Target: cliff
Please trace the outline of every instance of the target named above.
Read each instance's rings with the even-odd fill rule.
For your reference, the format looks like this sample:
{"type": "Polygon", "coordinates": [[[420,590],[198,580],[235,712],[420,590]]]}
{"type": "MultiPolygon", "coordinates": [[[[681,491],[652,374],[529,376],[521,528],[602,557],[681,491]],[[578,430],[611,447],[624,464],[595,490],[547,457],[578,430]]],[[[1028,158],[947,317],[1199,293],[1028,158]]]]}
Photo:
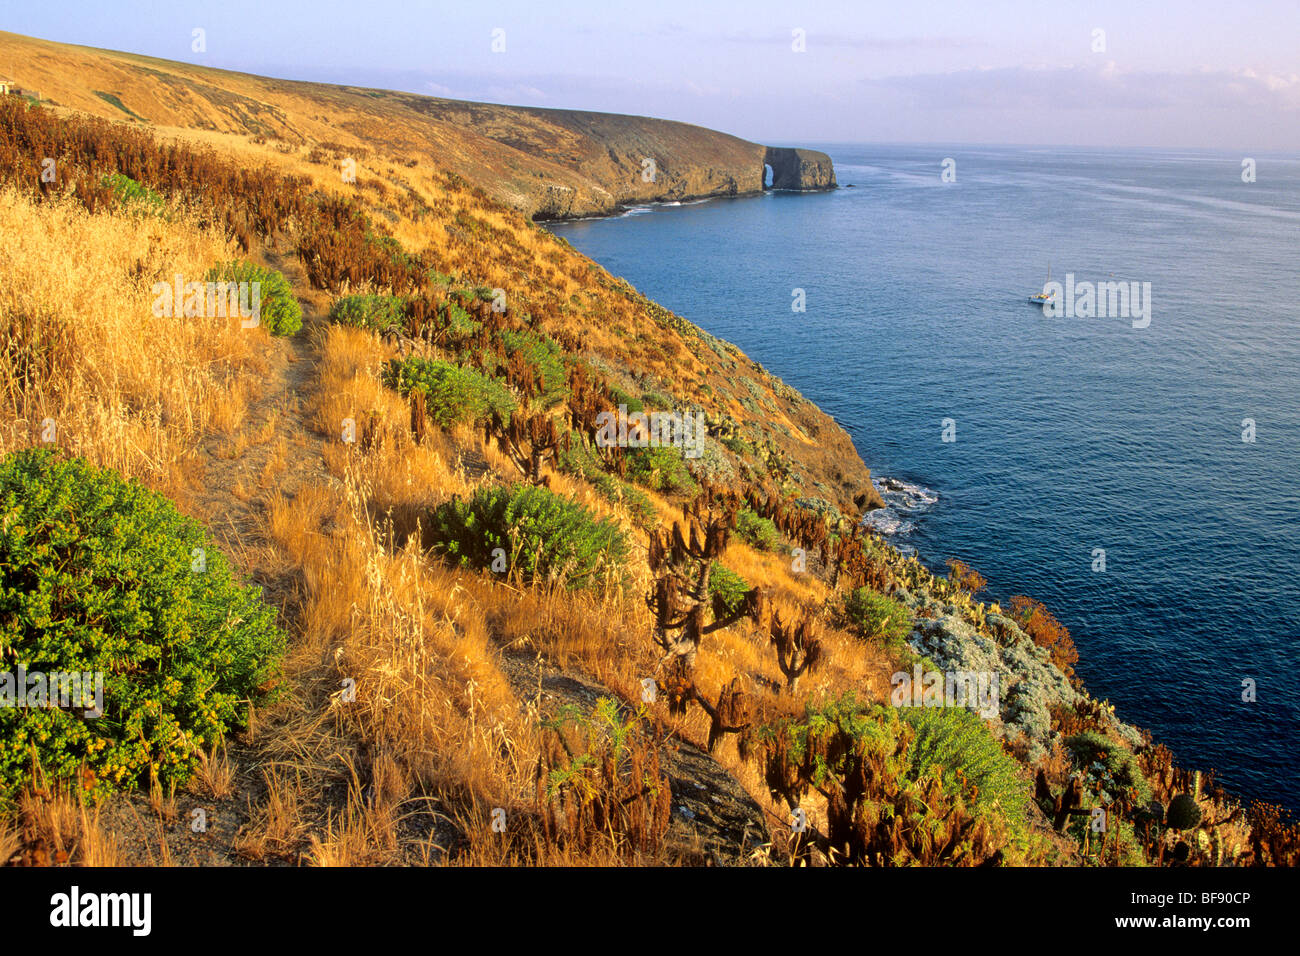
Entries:
{"type": "Polygon", "coordinates": [[[275,79],[119,52],[80,47],[0,32],[0,75],[13,77],[21,86],[40,90],[46,105],[149,126],[183,136],[237,134],[285,148],[320,149],[363,160],[371,152],[424,159],[453,172],[533,219],[555,219],[609,214],[628,204],[754,194],[764,190],[765,163],[773,167],[773,189],[821,189],[835,186],[830,158],[817,151],[766,147],[724,133],[680,122],[628,115],[477,103],[385,90],[275,79]]]}
{"type": "Polygon", "coordinates": [[[837,188],[832,161],[828,155],[819,151],[797,148],[768,147],[765,153],[764,163],[772,168],[771,188],[807,191],[837,188]]]}

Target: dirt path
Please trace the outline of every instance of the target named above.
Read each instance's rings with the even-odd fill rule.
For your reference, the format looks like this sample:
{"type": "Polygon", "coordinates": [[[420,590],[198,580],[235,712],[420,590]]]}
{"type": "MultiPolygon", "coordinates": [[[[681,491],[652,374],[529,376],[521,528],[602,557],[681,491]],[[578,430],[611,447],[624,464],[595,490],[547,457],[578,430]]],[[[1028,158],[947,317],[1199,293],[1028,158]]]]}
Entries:
{"type": "MultiPolygon", "coordinates": [[[[236,548],[258,541],[272,494],[277,492],[290,500],[304,484],[330,481],[324,462],[325,439],[313,429],[305,409],[305,399],[313,387],[318,359],[312,333],[326,322],[323,295],[297,295],[303,310],[303,328],[294,336],[270,339],[265,357],[270,370],[249,403],[244,420],[233,436],[210,435],[199,448],[205,478],[198,495],[198,507],[208,515],[209,526],[219,541],[236,548]]],[[[266,253],[266,262],[283,273],[296,291],[310,288],[303,269],[293,256],[266,253]]]]}
{"type": "MultiPolygon", "coordinates": [[[[304,486],[335,483],[324,464],[327,438],[317,433],[308,410],[319,360],[315,334],[327,321],[328,297],[311,289],[300,264],[291,255],[265,252],[262,261],[285,274],[303,307],[303,328],[294,336],[267,339],[266,374],[251,392],[242,424],[230,435],[210,434],[197,449],[201,479],[193,490],[189,511],[207,524],[219,546],[262,587],[266,599],[281,609],[282,623],[293,641],[296,635],[303,585],[298,568],[281,566],[266,535],[266,521],[275,495],[291,500],[304,486]]],[[[229,793],[220,797],[180,791],[161,812],[140,792],[106,806],[105,824],[116,834],[125,860],[132,864],[245,865],[251,862],[301,864],[294,850],[287,856],[250,861],[238,853],[238,837],[268,798],[263,772],[268,764],[266,751],[231,737],[226,746],[232,775],[229,793]],[[194,830],[195,812],[203,814],[204,830],[194,830]]],[[[745,790],[713,757],[693,745],[670,738],[662,741],[660,754],[673,794],[672,825],[668,837],[674,854],[684,862],[708,865],[741,865],[769,838],[762,811],[745,790]]],[[[521,707],[547,714],[568,703],[589,710],[599,696],[617,696],[603,686],[524,656],[504,653],[499,663],[517,693],[521,707]]],[[[490,470],[480,454],[473,453],[463,462],[476,472],[490,470]]],[[[456,834],[440,832],[440,845],[450,846],[456,834]]]]}
{"type": "MultiPolygon", "coordinates": [[[[244,419],[232,435],[209,434],[196,449],[199,479],[191,490],[187,511],[207,525],[218,545],[262,587],[266,599],[282,609],[282,623],[293,641],[301,591],[297,569],[281,570],[266,561],[269,545],[265,531],[270,505],[275,494],[291,500],[304,485],[333,482],[324,464],[326,439],[315,431],[307,411],[307,399],[315,385],[318,356],[313,333],[326,322],[328,297],[311,289],[303,269],[293,255],[264,251],[261,261],[286,275],[303,309],[303,328],[293,336],[268,338],[264,355],[267,373],[251,388],[244,419]]],[[[265,754],[230,737],[225,745],[233,776],[230,793],[220,798],[179,791],[162,813],[140,792],[105,806],[103,824],[116,835],[125,860],[131,864],[234,865],[246,863],[234,849],[240,829],[250,822],[250,808],[262,803],[267,792],[262,775],[265,754]],[[202,813],[203,830],[195,831],[196,810],[202,813]]]]}

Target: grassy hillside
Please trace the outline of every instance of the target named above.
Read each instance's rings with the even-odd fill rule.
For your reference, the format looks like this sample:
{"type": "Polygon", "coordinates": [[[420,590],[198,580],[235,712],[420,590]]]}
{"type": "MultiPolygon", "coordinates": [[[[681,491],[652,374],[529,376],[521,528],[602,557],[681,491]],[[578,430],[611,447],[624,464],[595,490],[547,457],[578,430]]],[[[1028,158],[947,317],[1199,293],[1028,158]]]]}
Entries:
{"type": "Polygon", "coordinates": [[[166,131],[204,131],[257,138],[306,154],[316,147],[348,155],[381,151],[394,156],[434,160],[441,170],[459,174],[525,214],[548,217],[609,213],[620,203],[760,191],[763,186],[764,146],[684,123],[610,114],[481,104],[389,91],[272,79],[117,52],[72,46],[0,32],[0,74],[40,93],[46,103],[110,119],[124,119],[166,131]],[[655,176],[647,181],[645,160],[655,162],[655,176]]]}
{"type": "MultiPolygon", "coordinates": [[[[27,671],[109,670],[102,718],[67,709],[7,708],[0,762],[0,860],[17,863],[900,864],[1295,862],[1297,829],[1272,807],[1239,807],[1073,681],[1069,636],[1040,604],[981,602],[982,581],[963,565],[941,579],[860,529],[869,475],[841,428],[738,351],[656,305],[446,166],[407,156],[379,138],[342,154],[234,132],[154,130],[127,116],[110,122],[72,109],[53,108],[0,97],[0,509],[0,656],[27,671]],[[703,452],[601,445],[599,416],[617,407],[704,415],[703,452]],[[900,706],[897,675],[948,677],[957,669],[994,673],[1002,685],[988,708],[900,706]],[[215,313],[201,283],[243,275],[261,282],[261,318],[215,313]],[[1110,806],[1114,822],[1100,837],[1088,826],[1094,806],[1110,806]],[[355,183],[337,173],[348,153],[360,159],[355,183]],[[237,587],[244,610],[224,614],[237,587]],[[210,646],[196,661],[176,651],[210,646]]],[[[122,103],[148,118],[150,104],[121,93],[122,103]]]]}

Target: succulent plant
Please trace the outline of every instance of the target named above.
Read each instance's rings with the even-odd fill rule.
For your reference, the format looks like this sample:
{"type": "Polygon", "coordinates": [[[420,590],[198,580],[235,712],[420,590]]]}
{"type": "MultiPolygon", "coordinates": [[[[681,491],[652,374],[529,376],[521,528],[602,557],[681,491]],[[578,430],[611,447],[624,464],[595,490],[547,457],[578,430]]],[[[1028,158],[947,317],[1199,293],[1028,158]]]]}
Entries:
{"type": "Polygon", "coordinates": [[[1166,813],[1164,805],[1158,800],[1153,800],[1148,804],[1138,809],[1134,817],[1136,823],[1147,822],[1161,826],[1165,821],[1166,813]]]}
{"type": "Polygon", "coordinates": [[[1168,826],[1177,830],[1188,830],[1198,825],[1201,819],[1201,811],[1194,798],[1189,794],[1183,793],[1174,797],[1168,808],[1166,819],[1168,826]]]}

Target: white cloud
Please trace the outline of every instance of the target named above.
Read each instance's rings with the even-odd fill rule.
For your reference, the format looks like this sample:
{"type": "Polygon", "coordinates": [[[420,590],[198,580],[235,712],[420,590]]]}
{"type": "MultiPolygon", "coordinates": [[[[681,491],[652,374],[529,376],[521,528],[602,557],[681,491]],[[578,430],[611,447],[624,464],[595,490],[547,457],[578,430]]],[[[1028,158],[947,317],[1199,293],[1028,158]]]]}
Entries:
{"type": "Polygon", "coordinates": [[[1164,110],[1173,108],[1290,111],[1300,108],[1300,76],[1262,75],[1250,69],[1227,71],[1205,70],[1184,73],[1129,71],[1110,61],[1095,67],[1019,67],[962,70],[949,73],[900,76],[862,81],[866,84],[905,95],[919,108],[950,109],[954,108],[1071,110],[1076,109],[1164,110]]]}

